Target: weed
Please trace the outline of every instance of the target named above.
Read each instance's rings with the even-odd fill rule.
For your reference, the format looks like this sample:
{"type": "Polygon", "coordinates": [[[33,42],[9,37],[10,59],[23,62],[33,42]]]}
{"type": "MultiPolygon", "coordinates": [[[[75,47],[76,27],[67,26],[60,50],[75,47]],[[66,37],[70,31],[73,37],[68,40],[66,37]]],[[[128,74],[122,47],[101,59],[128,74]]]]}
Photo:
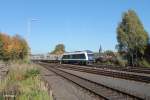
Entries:
{"type": "MultiPolygon", "coordinates": [[[[0,90],[4,90],[15,89],[20,93],[18,94],[17,95],[17,100],[52,100],[52,96],[51,98],[48,93],[48,89],[45,89],[45,86],[42,84],[44,84],[42,80],[41,80],[39,76],[40,72],[39,69],[36,68],[36,65],[32,64],[11,64],[9,73],[8,74],[6,78],[2,81],[0,81],[0,90]]],[[[0,100],[3,100],[3,96],[0,95],[0,100]]]]}
{"type": "Polygon", "coordinates": [[[26,71],[24,76],[26,77],[24,78],[34,77],[40,74],[40,71],[37,69],[31,69],[26,71]]]}

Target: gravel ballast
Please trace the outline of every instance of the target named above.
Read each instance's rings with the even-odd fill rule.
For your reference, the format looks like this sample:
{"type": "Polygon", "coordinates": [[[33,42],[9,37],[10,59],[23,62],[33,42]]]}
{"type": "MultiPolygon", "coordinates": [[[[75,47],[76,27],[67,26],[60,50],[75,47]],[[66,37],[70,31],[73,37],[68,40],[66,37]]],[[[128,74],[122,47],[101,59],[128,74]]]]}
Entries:
{"type": "Polygon", "coordinates": [[[129,93],[133,95],[141,97],[147,100],[150,100],[150,84],[145,83],[141,82],[132,81],[123,79],[116,78],[104,76],[102,75],[97,75],[88,73],[75,71],[66,69],[64,69],[58,68],[60,69],[67,72],[74,74],[87,79],[91,80],[95,82],[100,83],[109,87],[115,88],[115,89],[126,92],[127,93],[129,93]]]}
{"type": "Polygon", "coordinates": [[[86,90],[84,90],[84,89],[69,81],[59,76],[52,72],[41,66],[40,68],[41,72],[41,77],[42,75],[43,79],[47,81],[51,87],[53,94],[54,99],[57,100],[99,100],[100,98],[96,96],[93,94],[92,94],[86,90]]]}

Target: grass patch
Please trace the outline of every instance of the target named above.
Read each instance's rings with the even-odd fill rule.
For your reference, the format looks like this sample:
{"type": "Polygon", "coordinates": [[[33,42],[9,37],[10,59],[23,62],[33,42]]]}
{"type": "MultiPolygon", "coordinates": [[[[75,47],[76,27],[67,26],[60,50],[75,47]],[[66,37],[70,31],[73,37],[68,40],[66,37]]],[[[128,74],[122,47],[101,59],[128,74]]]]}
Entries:
{"type": "Polygon", "coordinates": [[[42,84],[44,84],[41,80],[40,81],[38,76],[35,77],[30,77],[25,80],[22,80],[20,84],[20,89],[19,89],[21,92],[19,96],[18,97],[19,100],[31,100],[29,99],[36,100],[50,100],[50,96],[49,96],[47,91],[44,89],[42,84]]]}
{"type": "Polygon", "coordinates": [[[32,77],[34,77],[40,74],[40,71],[39,70],[34,68],[34,69],[27,70],[24,76],[27,78],[32,77]]]}
{"type": "MultiPolygon", "coordinates": [[[[13,89],[13,90],[17,91],[17,100],[52,100],[52,97],[49,96],[48,90],[45,86],[45,84],[40,78],[40,72],[38,68],[35,67],[38,65],[30,64],[11,64],[10,69],[10,70],[7,76],[4,80],[0,82],[0,91],[8,91],[13,89]]],[[[3,98],[4,97],[0,96],[0,100],[3,100],[3,98]]]]}

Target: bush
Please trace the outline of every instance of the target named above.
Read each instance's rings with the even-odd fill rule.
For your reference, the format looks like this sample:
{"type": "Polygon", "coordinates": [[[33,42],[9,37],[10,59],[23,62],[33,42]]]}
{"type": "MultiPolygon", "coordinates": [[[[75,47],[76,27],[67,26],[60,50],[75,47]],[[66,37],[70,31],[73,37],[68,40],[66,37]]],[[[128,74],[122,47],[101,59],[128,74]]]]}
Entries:
{"type": "Polygon", "coordinates": [[[29,69],[31,70],[27,70],[25,74],[25,78],[33,77],[38,75],[39,73],[40,75],[40,71],[37,69],[29,69]]]}
{"type": "Polygon", "coordinates": [[[138,66],[143,67],[150,67],[150,63],[146,60],[144,59],[138,62],[138,66]]]}
{"type": "Polygon", "coordinates": [[[1,94],[0,96],[0,100],[4,100],[4,98],[1,94]]]}
{"type": "Polygon", "coordinates": [[[116,57],[116,62],[115,62],[117,65],[125,67],[127,64],[127,60],[125,60],[119,56],[116,57]]]}

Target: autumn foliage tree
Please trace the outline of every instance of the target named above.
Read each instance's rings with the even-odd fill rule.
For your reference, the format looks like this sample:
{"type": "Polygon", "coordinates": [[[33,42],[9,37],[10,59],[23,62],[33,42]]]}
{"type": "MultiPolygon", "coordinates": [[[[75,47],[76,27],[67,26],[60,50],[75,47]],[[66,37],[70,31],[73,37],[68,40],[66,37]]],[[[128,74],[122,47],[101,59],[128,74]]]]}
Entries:
{"type": "Polygon", "coordinates": [[[11,54],[10,56],[11,52],[11,47],[12,49],[11,44],[11,40],[9,36],[5,34],[1,34],[0,38],[1,36],[1,44],[2,44],[1,48],[1,52],[2,56],[1,54],[1,59],[6,60],[10,59],[11,54]]]}
{"type": "Polygon", "coordinates": [[[7,60],[5,61],[11,60],[15,60],[22,59],[26,58],[26,57],[28,53],[28,45],[26,41],[21,37],[18,35],[14,35],[16,36],[10,37],[10,36],[6,34],[0,33],[0,60],[7,60]]]}

